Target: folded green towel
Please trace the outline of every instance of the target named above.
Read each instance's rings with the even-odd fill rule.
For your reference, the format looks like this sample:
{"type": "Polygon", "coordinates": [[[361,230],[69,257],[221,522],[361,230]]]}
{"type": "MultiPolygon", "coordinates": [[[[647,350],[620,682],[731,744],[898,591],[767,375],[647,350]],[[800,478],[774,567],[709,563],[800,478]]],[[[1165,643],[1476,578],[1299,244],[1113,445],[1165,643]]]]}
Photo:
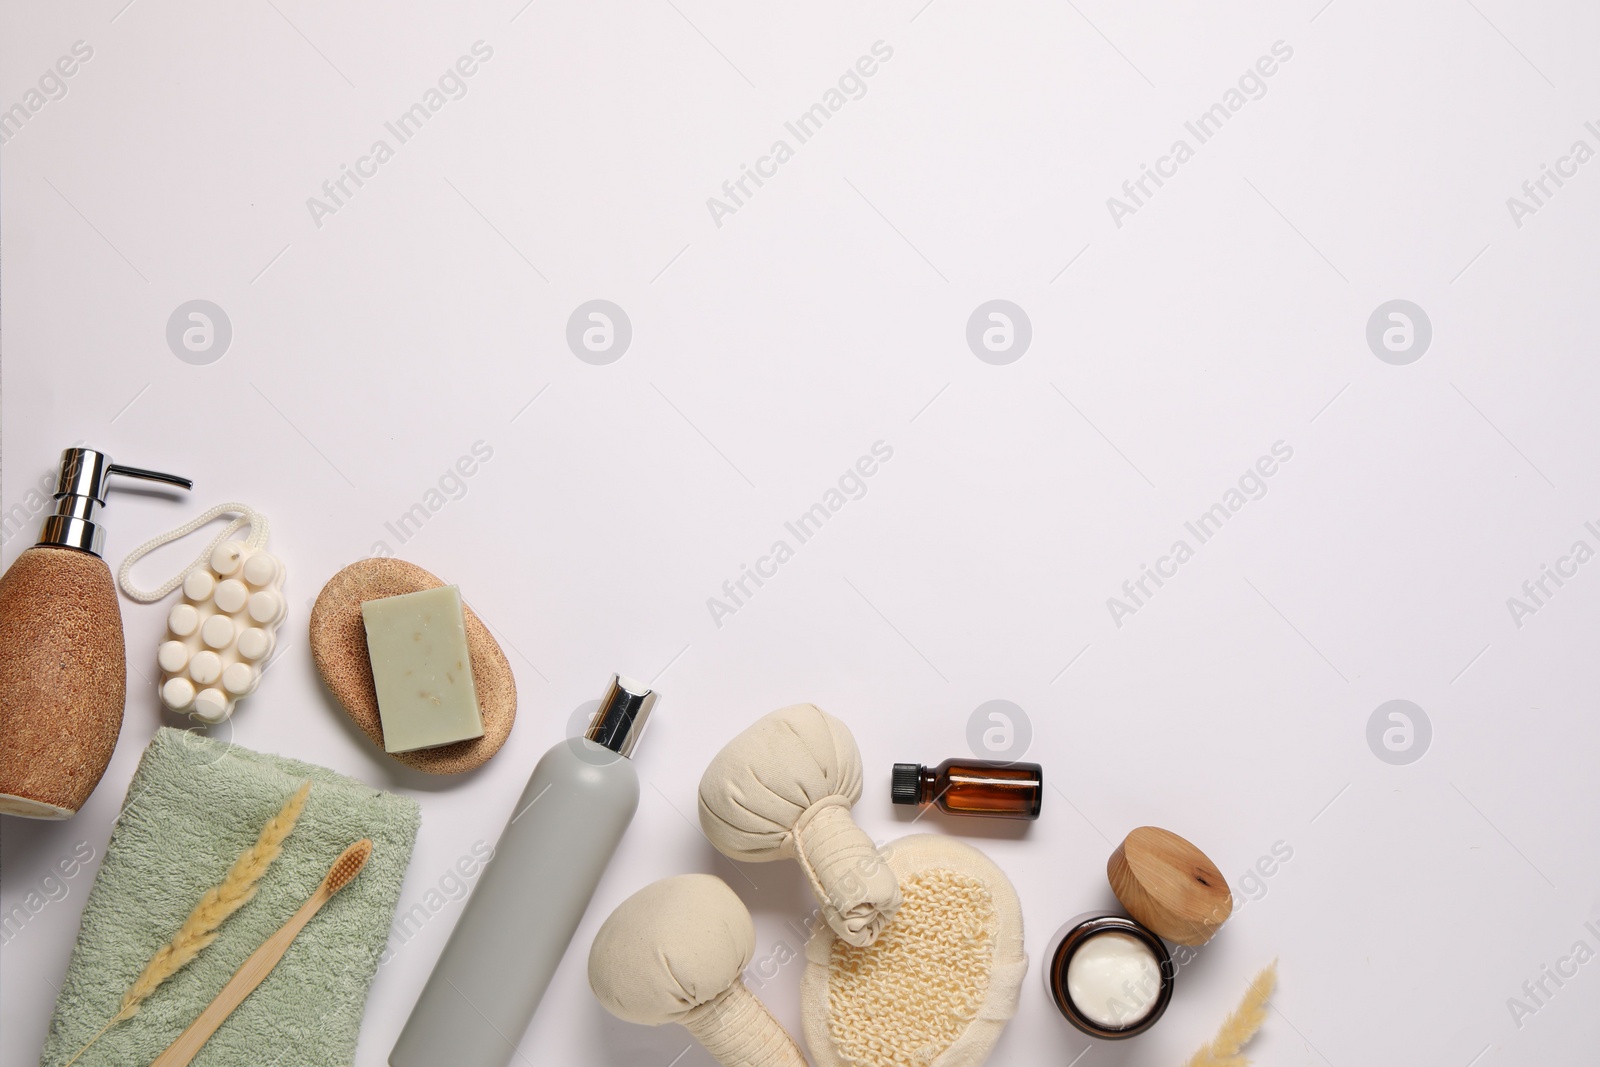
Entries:
{"type": "Polygon", "coordinates": [[[192,1062],[198,1067],[321,1067],[352,1063],[367,993],[384,948],[421,817],[417,803],[318,767],[163,727],[144,753],[85,906],[79,934],[52,1019],[40,1067],[61,1066],[115,1014],[123,995],[155,951],[170,940],[204,894],[222,881],[231,865],[306,778],[314,783],[297,824],[251,900],[221,925],[218,939],[146,1000],[136,1016],[111,1028],[78,1062],[83,1066],[149,1064],[194,1020],[250,954],[312,894],[342,850],[364,836],[374,841],[373,855],[359,876],[312,919],[268,978],[237,1008],[192,1062]]]}

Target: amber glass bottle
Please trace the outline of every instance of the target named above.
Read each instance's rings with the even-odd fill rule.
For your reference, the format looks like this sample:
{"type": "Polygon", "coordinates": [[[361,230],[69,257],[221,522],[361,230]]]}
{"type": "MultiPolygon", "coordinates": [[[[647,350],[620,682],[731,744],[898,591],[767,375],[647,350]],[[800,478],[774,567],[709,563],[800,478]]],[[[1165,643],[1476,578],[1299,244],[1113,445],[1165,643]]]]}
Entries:
{"type": "Polygon", "coordinates": [[[1042,802],[1042,767],[1034,763],[950,759],[934,768],[908,763],[895,765],[892,780],[893,803],[923,807],[932,804],[950,814],[1032,820],[1039,816],[1042,802]]]}

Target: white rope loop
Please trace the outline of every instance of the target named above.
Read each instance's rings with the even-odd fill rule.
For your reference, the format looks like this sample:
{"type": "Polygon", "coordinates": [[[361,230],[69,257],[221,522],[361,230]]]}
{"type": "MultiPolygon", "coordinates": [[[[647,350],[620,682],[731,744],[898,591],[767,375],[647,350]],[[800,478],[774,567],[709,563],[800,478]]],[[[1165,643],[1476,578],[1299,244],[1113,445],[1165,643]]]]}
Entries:
{"type": "Polygon", "coordinates": [[[208,562],[215,549],[241,528],[249,526],[251,531],[245,546],[254,549],[261,548],[266,543],[269,527],[267,517],[247,505],[236,502],[228,502],[214,507],[181,526],[151,539],[130,552],[121,565],[118,575],[118,584],[125,595],[139,603],[151,603],[162,599],[181,586],[192,571],[208,562]],[[189,535],[218,518],[229,514],[237,516],[221,530],[196,559],[175,576],[154,590],[143,590],[134,585],[131,578],[131,570],[140,559],[156,548],[189,535]]]}

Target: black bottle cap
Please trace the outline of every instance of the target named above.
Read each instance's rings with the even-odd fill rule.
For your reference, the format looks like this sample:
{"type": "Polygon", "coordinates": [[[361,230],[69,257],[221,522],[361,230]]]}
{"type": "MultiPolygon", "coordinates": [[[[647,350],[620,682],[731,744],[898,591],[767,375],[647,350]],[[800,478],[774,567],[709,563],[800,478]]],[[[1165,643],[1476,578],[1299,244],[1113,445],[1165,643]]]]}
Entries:
{"type": "Polygon", "coordinates": [[[896,763],[893,769],[891,792],[892,803],[903,805],[914,805],[918,803],[920,794],[921,765],[909,763],[896,763]]]}

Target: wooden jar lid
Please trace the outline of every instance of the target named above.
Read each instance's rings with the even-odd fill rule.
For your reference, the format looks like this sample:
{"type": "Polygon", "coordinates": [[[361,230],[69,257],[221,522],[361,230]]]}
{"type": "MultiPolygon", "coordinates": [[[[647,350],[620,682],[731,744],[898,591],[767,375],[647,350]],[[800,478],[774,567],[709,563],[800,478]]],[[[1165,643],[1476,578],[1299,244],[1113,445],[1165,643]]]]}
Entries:
{"type": "MultiPolygon", "coordinates": [[[[313,607],[309,627],[314,663],[337,703],[381,752],[385,746],[361,609],[362,602],[441,586],[446,583],[419,566],[393,558],[373,558],[355,562],[334,575],[322,589],[313,607]]],[[[498,751],[512,730],[516,709],[516,687],[508,661],[482,620],[463,602],[463,616],[472,670],[484,731],[483,737],[436,747],[388,755],[417,770],[438,774],[458,773],[479,767],[498,751]]]]}
{"type": "Polygon", "coordinates": [[[1178,944],[1195,946],[1207,943],[1232,913],[1232,898],[1227,882],[1210,859],[1190,842],[1167,830],[1149,826],[1133,829],[1112,854],[1107,865],[1108,879],[1116,896],[1131,917],[1163,938],[1178,944]]]}

